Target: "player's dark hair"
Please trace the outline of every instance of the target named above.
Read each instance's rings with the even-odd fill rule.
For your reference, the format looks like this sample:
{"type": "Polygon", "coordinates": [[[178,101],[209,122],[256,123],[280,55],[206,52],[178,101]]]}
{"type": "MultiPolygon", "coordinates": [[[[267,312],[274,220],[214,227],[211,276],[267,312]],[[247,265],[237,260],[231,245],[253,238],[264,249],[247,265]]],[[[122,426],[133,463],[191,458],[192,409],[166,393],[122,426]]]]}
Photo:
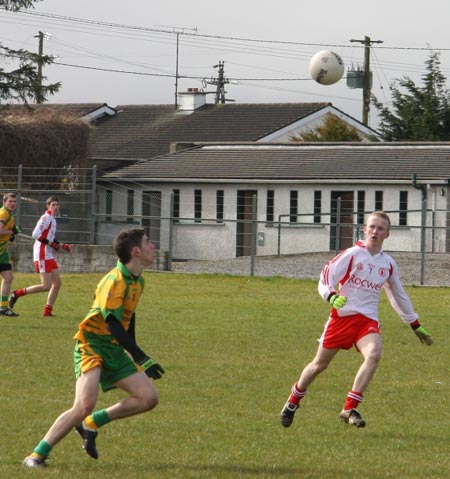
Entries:
{"type": "Polygon", "coordinates": [[[58,202],[59,204],[59,200],[58,197],[54,196],[50,196],[52,197],[47,198],[46,202],[46,206],[48,206],[53,202],[58,202]]]}
{"type": "Polygon", "coordinates": [[[132,255],[132,251],[134,247],[140,247],[144,236],[146,234],[144,229],[140,228],[133,228],[129,229],[120,231],[114,240],[113,244],[114,250],[120,262],[124,264],[128,263],[131,259],[132,255]]]}

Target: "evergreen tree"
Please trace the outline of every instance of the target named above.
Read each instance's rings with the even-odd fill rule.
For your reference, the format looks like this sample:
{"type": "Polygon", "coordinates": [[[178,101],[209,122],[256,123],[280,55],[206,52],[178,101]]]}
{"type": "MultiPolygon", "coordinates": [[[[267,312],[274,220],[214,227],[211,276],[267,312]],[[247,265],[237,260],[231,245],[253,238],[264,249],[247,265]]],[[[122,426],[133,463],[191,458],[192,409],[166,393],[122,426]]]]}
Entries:
{"type": "Polygon", "coordinates": [[[392,102],[392,110],[385,106],[374,97],[372,101],[379,111],[380,120],[379,131],[385,141],[450,141],[450,94],[446,86],[446,77],[441,73],[439,53],[432,52],[426,62],[426,73],[422,76],[423,86],[417,86],[414,81],[407,77],[395,80],[391,86],[392,102]]]}
{"type": "MultiPolygon", "coordinates": [[[[16,50],[6,47],[0,43],[0,104],[15,101],[26,103],[30,100],[38,102],[43,102],[48,96],[57,92],[60,87],[60,83],[45,85],[43,83],[46,78],[40,74],[40,69],[53,62],[53,58],[49,56],[36,54],[23,49],[16,50]],[[17,66],[9,70],[4,69],[2,65],[11,63],[17,66]]],[[[6,10],[15,11],[32,8],[39,0],[0,0],[0,7],[6,10]]]]}

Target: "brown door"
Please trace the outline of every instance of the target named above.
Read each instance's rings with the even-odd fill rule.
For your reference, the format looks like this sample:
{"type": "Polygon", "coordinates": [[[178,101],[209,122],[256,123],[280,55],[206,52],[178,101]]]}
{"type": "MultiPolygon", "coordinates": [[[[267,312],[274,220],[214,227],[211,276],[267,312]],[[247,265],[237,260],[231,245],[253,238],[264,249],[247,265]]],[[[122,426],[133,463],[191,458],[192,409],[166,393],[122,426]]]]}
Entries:
{"type": "Polygon", "coordinates": [[[353,220],[354,214],[354,191],[331,191],[331,223],[330,250],[342,250],[350,247],[354,245],[353,220]],[[338,209],[340,205],[340,210],[338,209]]]}
{"type": "Polygon", "coordinates": [[[245,256],[251,256],[252,232],[252,212],[253,196],[257,195],[257,190],[238,190],[237,195],[237,214],[236,237],[236,257],[245,256]]]}
{"type": "Polygon", "coordinates": [[[161,192],[157,191],[142,191],[142,226],[146,231],[148,236],[158,250],[160,247],[161,216],[161,192]]]}

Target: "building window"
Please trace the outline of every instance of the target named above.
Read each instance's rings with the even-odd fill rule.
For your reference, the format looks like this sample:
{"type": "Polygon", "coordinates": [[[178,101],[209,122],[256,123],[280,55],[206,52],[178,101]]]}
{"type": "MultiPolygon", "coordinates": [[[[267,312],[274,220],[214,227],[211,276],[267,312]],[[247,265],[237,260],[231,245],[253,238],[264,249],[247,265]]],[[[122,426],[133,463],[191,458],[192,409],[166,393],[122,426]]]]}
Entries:
{"type": "Polygon", "coordinates": [[[105,214],[106,212],[105,221],[107,222],[111,222],[112,220],[112,213],[113,195],[113,191],[111,190],[106,190],[105,201],[105,214]]]}
{"type": "Polygon", "coordinates": [[[217,190],[216,193],[216,219],[218,223],[223,223],[224,213],[224,191],[222,190],[217,190]]]}
{"type": "Polygon", "coordinates": [[[201,222],[202,212],[202,190],[197,189],[195,190],[194,191],[194,212],[195,222],[201,222]]]}
{"type": "Polygon", "coordinates": [[[178,189],[174,189],[173,192],[173,197],[172,214],[173,220],[174,222],[178,222],[180,217],[180,190],[178,189]]]}
{"type": "Polygon", "coordinates": [[[359,225],[363,225],[364,223],[365,207],[365,191],[358,191],[357,194],[357,224],[359,225]]]}
{"type": "Polygon", "coordinates": [[[375,191],[375,210],[378,211],[382,211],[383,209],[383,191],[375,191]]]}
{"type": "Polygon", "coordinates": [[[313,221],[316,225],[317,224],[321,223],[321,219],[322,201],[322,191],[318,191],[314,191],[314,212],[313,221]]]}
{"type": "Polygon", "coordinates": [[[274,190],[268,190],[267,193],[266,215],[266,222],[269,223],[273,223],[274,219],[274,206],[275,194],[274,190]]]}
{"type": "Polygon", "coordinates": [[[298,191],[294,190],[293,190],[291,191],[290,192],[290,221],[291,223],[295,223],[297,222],[298,208],[298,191]]]}
{"type": "Polygon", "coordinates": [[[399,196],[399,225],[401,226],[405,226],[407,225],[407,221],[408,199],[408,191],[400,191],[399,196]]]}
{"type": "Polygon", "coordinates": [[[134,190],[129,189],[128,191],[127,189],[127,218],[126,222],[129,223],[133,223],[134,221],[134,190]]]}

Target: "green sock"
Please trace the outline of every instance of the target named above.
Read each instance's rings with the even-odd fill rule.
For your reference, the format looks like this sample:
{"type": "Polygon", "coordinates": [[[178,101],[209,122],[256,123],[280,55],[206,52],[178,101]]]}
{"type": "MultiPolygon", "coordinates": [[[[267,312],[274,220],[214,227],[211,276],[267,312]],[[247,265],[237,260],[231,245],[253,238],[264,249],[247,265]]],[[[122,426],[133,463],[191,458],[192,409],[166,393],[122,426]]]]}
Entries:
{"type": "Polygon", "coordinates": [[[111,422],[111,419],[108,414],[105,408],[104,410],[97,411],[92,414],[91,417],[93,421],[97,426],[99,428],[111,422]]]}
{"type": "Polygon", "coordinates": [[[1,302],[0,309],[7,309],[8,305],[8,296],[1,296],[1,302]]]}
{"type": "Polygon", "coordinates": [[[42,439],[40,442],[34,450],[33,452],[45,458],[47,458],[49,455],[51,451],[53,446],[52,446],[42,439]]]}

